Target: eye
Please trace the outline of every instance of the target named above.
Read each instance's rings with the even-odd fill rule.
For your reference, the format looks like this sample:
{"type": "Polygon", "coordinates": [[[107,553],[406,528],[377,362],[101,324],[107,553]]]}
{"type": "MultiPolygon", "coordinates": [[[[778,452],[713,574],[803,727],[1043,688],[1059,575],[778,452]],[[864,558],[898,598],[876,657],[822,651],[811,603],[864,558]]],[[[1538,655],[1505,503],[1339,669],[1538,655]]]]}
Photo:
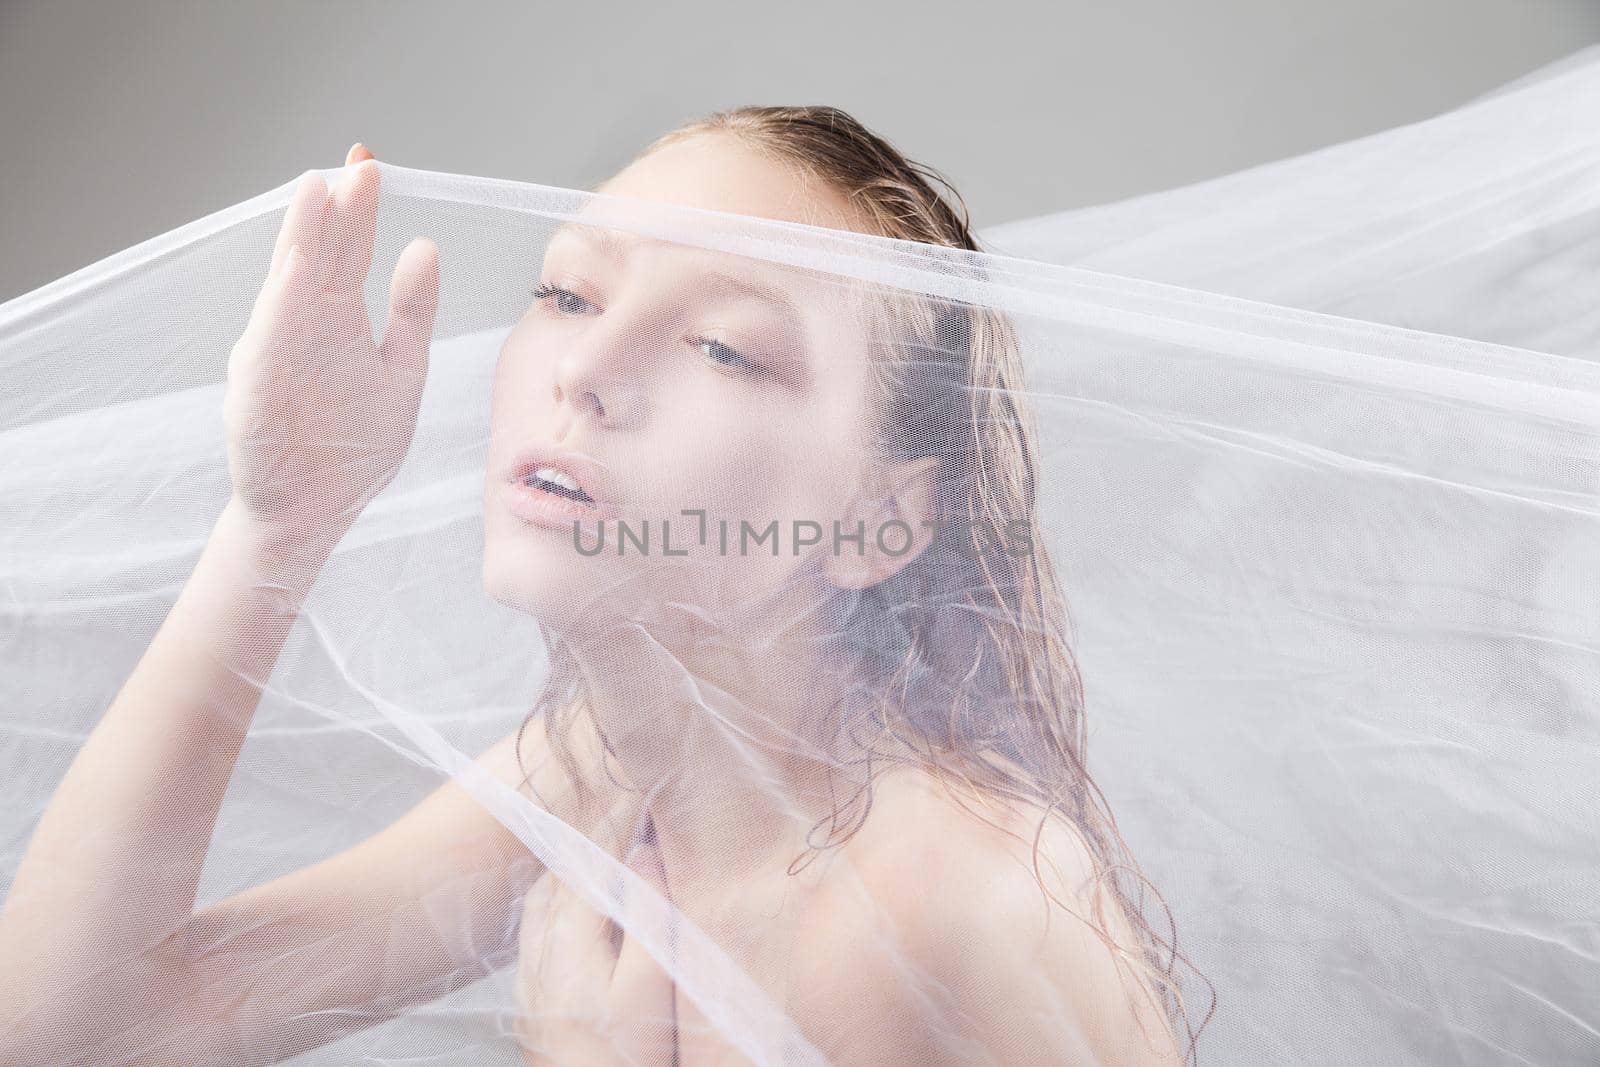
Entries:
{"type": "Polygon", "coordinates": [[[754,372],[760,370],[759,366],[734,349],[721,342],[709,338],[699,337],[691,341],[695,346],[702,349],[711,360],[723,366],[736,370],[754,372]]]}
{"type": "Polygon", "coordinates": [[[563,314],[582,314],[586,308],[593,307],[589,303],[568,290],[562,288],[541,284],[532,291],[534,298],[540,301],[555,297],[555,307],[563,314]]]}

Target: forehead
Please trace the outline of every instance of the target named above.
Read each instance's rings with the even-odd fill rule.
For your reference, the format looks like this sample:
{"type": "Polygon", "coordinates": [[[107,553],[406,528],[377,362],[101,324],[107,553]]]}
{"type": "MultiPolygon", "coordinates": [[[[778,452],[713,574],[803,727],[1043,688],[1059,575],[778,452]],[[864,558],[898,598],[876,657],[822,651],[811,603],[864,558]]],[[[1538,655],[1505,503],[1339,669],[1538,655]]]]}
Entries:
{"type": "Polygon", "coordinates": [[[871,233],[876,229],[848,198],[794,164],[725,131],[706,130],[657,146],[599,185],[571,222],[560,225],[552,236],[551,248],[582,247],[622,263],[632,252],[647,251],[652,266],[671,263],[675,269],[703,271],[726,290],[742,288],[753,296],[782,304],[804,304],[807,311],[830,306],[835,316],[843,309],[861,310],[861,283],[758,258],[701,246],[709,234],[732,235],[724,247],[738,248],[762,220],[871,233]],[[675,243],[670,238],[688,225],[693,234],[675,243]],[[698,216],[676,210],[685,208],[718,214],[698,216]],[[670,229],[662,231],[663,219],[670,219],[670,229]],[[667,240],[648,235],[665,232],[667,240]]]}
{"type": "Polygon", "coordinates": [[[597,191],[628,197],[757,218],[863,232],[876,232],[871,219],[860,211],[852,200],[794,163],[724,131],[702,131],[654,148],[600,185],[597,191]]]}

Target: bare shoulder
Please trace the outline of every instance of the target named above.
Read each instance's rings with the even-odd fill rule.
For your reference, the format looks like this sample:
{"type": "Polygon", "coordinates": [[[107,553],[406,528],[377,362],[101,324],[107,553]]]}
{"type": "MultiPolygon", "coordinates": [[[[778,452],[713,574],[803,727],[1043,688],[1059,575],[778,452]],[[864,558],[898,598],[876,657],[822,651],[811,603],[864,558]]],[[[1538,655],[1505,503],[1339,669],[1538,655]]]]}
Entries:
{"type": "MultiPolygon", "coordinates": [[[[921,768],[900,768],[875,783],[870,813],[825,875],[807,928],[813,951],[851,964],[838,970],[850,993],[836,1011],[864,1010],[927,1038],[907,1062],[1033,1063],[1178,1064],[1182,1060],[1165,1017],[1141,969],[1140,943],[1100,874],[1099,863],[1082,835],[1068,821],[1029,804],[950,787],[921,768]]],[[[841,1047],[842,1063],[889,1067],[899,1060],[870,1058],[841,1047]]]]}
{"type": "Polygon", "coordinates": [[[1024,892],[1042,904],[1043,896],[1033,871],[1037,859],[1044,884],[1055,894],[1072,900],[1090,889],[1098,866],[1083,836],[1062,817],[1043,818],[1043,808],[1012,798],[979,794],[949,783],[924,768],[906,767],[885,775],[874,786],[872,807],[858,834],[846,846],[855,863],[886,888],[908,878],[914,899],[927,908],[977,890],[992,899],[997,893],[1019,898],[1024,892]]]}

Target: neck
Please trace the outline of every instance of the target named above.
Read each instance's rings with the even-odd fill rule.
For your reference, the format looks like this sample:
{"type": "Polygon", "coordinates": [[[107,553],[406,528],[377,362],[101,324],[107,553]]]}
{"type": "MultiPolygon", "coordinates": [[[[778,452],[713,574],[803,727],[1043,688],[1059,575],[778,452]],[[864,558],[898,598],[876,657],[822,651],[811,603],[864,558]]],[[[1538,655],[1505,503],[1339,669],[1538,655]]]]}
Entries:
{"type": "Polygon", "coordinates": [[[859,788],[857,765],[841,758],[820,714],[841,691],[828,666],[804,638],[792,633],[754,646],[748,634],[647,631],[642,625],[630,624],[567,642],[588,685],[591,710],[628,785],[640,795],[670,885],[714,884],[780,861],[785,866],[828,829],[824,821],[859,788]]]}

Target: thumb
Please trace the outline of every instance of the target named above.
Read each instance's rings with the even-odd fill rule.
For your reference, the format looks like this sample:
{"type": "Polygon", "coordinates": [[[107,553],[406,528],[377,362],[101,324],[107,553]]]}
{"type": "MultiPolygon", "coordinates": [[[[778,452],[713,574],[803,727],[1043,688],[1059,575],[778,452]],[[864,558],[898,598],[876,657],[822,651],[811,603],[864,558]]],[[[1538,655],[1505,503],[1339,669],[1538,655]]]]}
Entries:
{"type": "Polygon", "coordinates": [[[383,359],[392,365],[425,369],[428,349],[431,342],[439,296],[438,249],[430,239],[418,237],[405,247],[396,264],[390,287],[389,315],[380,349],[383,359]]]}

